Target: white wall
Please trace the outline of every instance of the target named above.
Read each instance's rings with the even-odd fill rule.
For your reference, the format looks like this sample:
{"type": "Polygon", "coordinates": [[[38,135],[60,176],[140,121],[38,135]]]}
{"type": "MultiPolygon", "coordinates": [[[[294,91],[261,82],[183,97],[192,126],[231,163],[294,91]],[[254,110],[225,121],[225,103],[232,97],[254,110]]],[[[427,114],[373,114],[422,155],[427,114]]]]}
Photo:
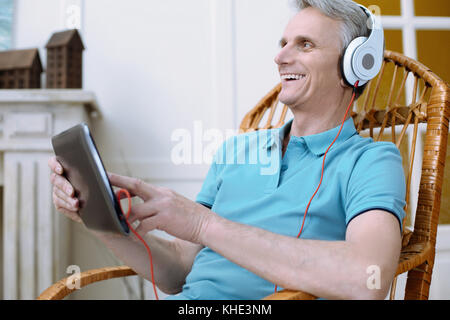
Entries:
{"type": "MultiPolygon", "coordinates": [[[[203,128],[236,129],[245,113],[279,81],[274,60],[282,32],[292,12],[288,4],[290,0],[121,0],[16,0],[13,42],[15,48],[39,47],[43,63],[45,68],[45,44],[53,32],[62,30],[72,17],[66,10],[74,5],[80,8],[80,31],[85,46],[83,66],[83,88],[95,92],[104,117],[93,124],[94,136],[108,170],[142,178],[155,184],[167,186],[194,200],[209,167],[206,163],[174,166],[169,156],[172,148],[171,133],[178,128],[185,128],[193,132],[194,121],[201,120],[203,128]]],[[[72,263],[80,266],[82,270],[119,263],[107,250],[84,230],[75,227],[72,238],[72,263]]],[[[78,293],[77,298],[119,298],[138,297],[138,290],[127,291],[125,283],[136,287],[137,279],[127,282],[119,280],[96,286],[78,293]]],[[[151,289],[147,284],[145,297],[152,298],[151,289]]]]}
{"type": "Polygon", "coordinates": [[[236,87],[237,119],[242,119],[251,106],[261,99],[263,95],[272,89],[280,81],[277,67],[274,60],[279,48],[278,44],[288,21],[294,12],[289,5],[289,1],[279,1],[267,0],[261,1],[249,0],[235,1],[235,25],[236,35],[235,48],[236,56],[236,87]]]}
{"type": "MultiPolygon", "coordinates": [[[[170,187],[193,200],[200,189],[208,168],[208,163],[175,166],[170,160],[171,150],[175,143],[171,139],[172,132],[179,127],[192,131],[196,120],[202,121],[203,129],[218,128],[223,131],[237,128],[244,114],[278,81],[273,60],[289,11],[287,1],[271,0],[258,1],[240,0],[167,0],[163,1],[129,0],[125,1],[97,0],[18,0],[15,4],[15,16],[13,30],[13,48],[39,47],[42,63],[46,65],[45,45],[53,32],[66,29],[66,23],[73,23],[73,4],[80,9],[79,29],[86,49],[83,58],[83,88],[96,93],[103,117],[94,123],[94,136],[108,170],[140,177],[156,184],[170,187]]],[[[80,266],[82,270],[118,263],[110,253],[84,230],[75,226],[72,238],[72,263],[80,266]]],[[[97,286],[76,295],[82,298],[98,297],[100,289],[103,298],[126,298],[131,295],[123,290],[121,280],[111,284],[97,286]]]]}

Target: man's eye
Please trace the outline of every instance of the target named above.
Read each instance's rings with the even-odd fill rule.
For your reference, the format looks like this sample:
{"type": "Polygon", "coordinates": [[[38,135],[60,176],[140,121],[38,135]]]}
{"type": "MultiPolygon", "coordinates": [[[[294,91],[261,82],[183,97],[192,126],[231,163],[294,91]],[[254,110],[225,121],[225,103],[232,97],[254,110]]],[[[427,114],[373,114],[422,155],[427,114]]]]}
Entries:
{"type": "Polygon", "coordinates": [[[313,44],[311,42],[307,41],[303,41],[298,44],[298,48],[301,50],[308,50],[313,48],[313,44]]]}

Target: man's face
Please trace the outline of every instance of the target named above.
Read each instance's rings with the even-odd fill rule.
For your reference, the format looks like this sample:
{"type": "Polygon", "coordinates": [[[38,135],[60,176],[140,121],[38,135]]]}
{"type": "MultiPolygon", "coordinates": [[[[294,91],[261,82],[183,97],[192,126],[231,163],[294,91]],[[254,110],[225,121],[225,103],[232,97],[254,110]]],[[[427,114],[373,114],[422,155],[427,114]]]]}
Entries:
{"type": "Polygon", "coordinates": [[[320,97],[324,95],[334,95],[343,90],[338,62],[341,52],[341,23],[324,15],[320,11],[309,6],[293,17],[288,24],[280,41],[281,50],[275,58],[281,78],[282,88],[279,98],[282,103],[295,107],[299,106],[309,101],[321,101],[320,97]]]}

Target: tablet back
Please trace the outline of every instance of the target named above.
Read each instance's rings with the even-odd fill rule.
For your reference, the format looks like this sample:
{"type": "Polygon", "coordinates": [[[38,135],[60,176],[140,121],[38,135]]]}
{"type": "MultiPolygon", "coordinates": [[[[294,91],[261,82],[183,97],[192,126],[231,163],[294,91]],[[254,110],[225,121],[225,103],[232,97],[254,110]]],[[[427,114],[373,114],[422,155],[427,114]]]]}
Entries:
{"type": "Polygon", "coordinates": [[[81,123],[53,137],[52,138],[52,144],[57,159],[64,168],[64,174],[67,179],[74,187],[76,196],[79,200],[79,212],[82,220],[86,226],[90,229],[106,232],[119,233],[129,235],[129,229],[124,218],[118,202],[110,183],[105,169],[88,127],[86,123],[81,123]]]}

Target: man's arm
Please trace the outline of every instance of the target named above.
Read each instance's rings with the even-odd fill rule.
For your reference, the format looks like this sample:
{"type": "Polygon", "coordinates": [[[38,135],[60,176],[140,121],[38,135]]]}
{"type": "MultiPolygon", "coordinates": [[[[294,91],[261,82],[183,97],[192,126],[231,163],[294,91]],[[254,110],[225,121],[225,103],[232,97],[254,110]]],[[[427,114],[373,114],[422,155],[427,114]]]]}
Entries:
{"type": "MultiPolygon", "coordinates": [[[[203,246],[179,239],[168,240],[149,234],[143,235],[143,237],[151,249],[154,271],[155,283],[161,291],[167,294],[175,294],[181,292],[182,287],[185,282],[185,278],[190,271],[195,257],[203,246]]],[[[129,236],[115,235],[91,231],[97,237],[122,261],[145,279],[152,281],[149,257],[147,252],[144,246],[138,238],[131,232],[129,236]]]]}
{"type": "Polygon", "coordinates": [[[284,288],[304,291],[319,297],[330,299],[382,299],[386,296],[397,267],[401,246],[401,238],[399,224],[397,218],[390,213],[382,210],[371,210],[354,218],[348,225],[345,241],[328,241],[301,239],[279,235],[257,228],[229,221],[215,214],[211,214],[204,227],[201,235],[200,242],[237,264],[268,280],[284,288]],[[370,266],[379,267],[381,279],[380,289],[369,289],[367,281],[371,275],[370,266]]]}
{"type": "MultiPolygon", "coordinates": [[[[179,239],[169,241],[149,234],[145,234],[144,238],[151,249],[155,272],[155,283],[163,292],[171,294],[180,292],[185,279],[191,268],[196,255],[203,246],[179,239]]],[[[120,235],[115,235],[89,230],[98,238],[120,259],[143,277],[151,281],[151,276],[149,259],[145,248],[141,242],[131,233],[128,237],[120,235]]],[[[55,157],[51,157],[48,163],[52,171],[51,178],[51,182],[53,185],[53,201],[56,209],[60,212],[64,214],[75,222],[82,223],[81,219],[78,213],[78,200],[75,196],[73,188],[69,182],[63,175],[63,168],[57,161],[55,157]]]]}

